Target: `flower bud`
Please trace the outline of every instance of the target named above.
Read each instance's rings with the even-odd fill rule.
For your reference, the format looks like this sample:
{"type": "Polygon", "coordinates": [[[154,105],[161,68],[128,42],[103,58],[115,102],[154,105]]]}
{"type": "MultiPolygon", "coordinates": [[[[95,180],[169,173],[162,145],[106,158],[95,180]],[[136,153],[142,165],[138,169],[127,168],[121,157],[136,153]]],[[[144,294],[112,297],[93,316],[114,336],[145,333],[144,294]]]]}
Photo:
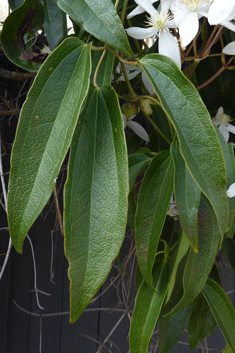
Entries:
{"type": "Polygon", "coordinates": [[[150,99],[141,99],[140,102],[140,107],[143,112],[147,115],[151,115],[153,112],[151,106],[149,105],[153,103],[152,102],[150,99]]]}
{"type": "Polygon", "coordinates": [[[137,114],[139,109],[138,108],[135,103],[129,102],[128,102],[122,106],[122,110],[125,115],[127,119],[131,117],[132,116],[138,115],[137,114]]]}

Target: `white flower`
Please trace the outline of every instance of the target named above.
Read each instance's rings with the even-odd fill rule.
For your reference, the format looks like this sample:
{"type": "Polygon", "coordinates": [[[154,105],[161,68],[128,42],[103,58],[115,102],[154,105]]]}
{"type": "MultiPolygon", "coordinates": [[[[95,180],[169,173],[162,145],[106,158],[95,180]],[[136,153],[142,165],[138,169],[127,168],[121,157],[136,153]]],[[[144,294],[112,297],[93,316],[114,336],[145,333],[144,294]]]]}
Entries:
{"type": "MultiPolygon", "coordinates": [[[[129,80],[131,80],[137,76],[140,72],[142,75],[142,80],[147,90],[150,94],[154,94],[155,92],[153,87],[145,73],[138,67],[134,65],[126,65],[125,63],[126,70],[129,71],[128,76],[129,80]]],[[[122,74],[117,80],[117,82],[120,81],[125,81],[124,75],[122,74]]]]}
{"type": "Polygon", "coordinates": [[[216,25],[220,23],[225,20],[229,21],[233,19],[235,16],[235,0],[214,0],[214,1],[211,6],[208,13],[208,20],[211,25],[216,25]]]}
{"type": "Polygon", "coordinates": [[[139,4],[133,11],[128,14],[127,19],[131,19],[131,18],[144,12],[145,12],[145,9],[140,5],[143,5],[144,2],[147,2],[151,4],[155,3],[155,2],[159,0],[140,0],[142,1],[135,0],[136,3],[139,4]]]}
{"type": "Polygon", "coordinates": [[[136,116],[134,115],[129,118],[125,118],[127,117],[122,113],[124,124],[124,130],[127,126],[131,129],[140,137],[147,142],[149,142],[149,137],[145,129],[138,123],[131,120],[136,116]]]}
{"type": "Polygon", "coordinates": [[[229,138],[229,132],[235,134],[235,126],[229,123],[230,122],[232,121],[231,117],[228,115],[224,114],[224,110],[221,106],[218,110],[216,115],[214,119],[212,120],[215,126],[217,126],[222,134],[226,142],[228,142],[229,138]]]}
{"type": "Polygon", "coordinates": [[[235,195],[235,183],[233,183],[229,188],[226,193],[228,194],[226,195],[230,198],[234,197],[235,195]]]}
{"type": "Polygon", "coordinates": [[[171,9],[174,15],[175,23],[179,28],[179,32],[181,39],[182,46],[185,47],[194,39],[198,32],[199,28],[199,19],[207,14],[211,1],[212,0],[177,0],[172,3],[171,9]]]}
{"type": "Polygon", "coordinates": [[[235,41],[232,42],[225,46],[222,52],[223,53],[229,55],[235,55],[235,41]]]}
{"type": "Polygon", "coordinates": [[[145,28],[133,27],[126,29],[128,35],[136,39],[145,39],[158,36],[159,37],[158,46],[158,52],[171,58],[176,62],[179,67],[181,67],[181,60],[179,47],[176,41],[174,36],[170,33],[169,28],[176,28],[175,23],[171,16],[169,16],[168,11],[163,7],[159,13],[150,3],[144,3],[142,6],[149,14],[148,22],[149,28],[145,28]]]}

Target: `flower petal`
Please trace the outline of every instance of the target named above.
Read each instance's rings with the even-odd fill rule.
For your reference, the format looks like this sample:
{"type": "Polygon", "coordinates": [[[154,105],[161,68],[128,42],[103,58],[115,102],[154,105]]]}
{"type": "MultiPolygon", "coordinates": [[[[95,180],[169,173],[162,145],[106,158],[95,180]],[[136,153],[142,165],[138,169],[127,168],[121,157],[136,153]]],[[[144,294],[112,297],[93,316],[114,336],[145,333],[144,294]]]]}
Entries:
{"type": "Polygon", "coordinates": [[[147,76],[143,71],[142,73],[142,80],[148,92],[151,94],[155,93],[154,89],[147,76]]]}
{"type": "Polygon", "coordinates": [[[232,42],[225,46],[222,52],[223,53],[229,55],[235,55],[235,41],[232,42]]]}
{"type": "Polygon", "coordinates": [[[228,142],[229,138],[229,132],[226,130],[225,126],[221,124],[219,127],[219,130],[223,136],[226,142],[228,142]]]}
{"type": "MultiPolygon", "coordinates": [[[[229,17],[234,10],[235,8],[235,1],[233,0],[214,0],[214,1],[211,6],[208,13],[208,20],[211,25],[216,25],[227,19],[227,21],[229,17]]],[[[232,18],[229,19],[230,21],[232,18]]]]}
{"type": "Polygon", "coordinates": [[[156,10],[152,4],[154,1],[150,3],[148,0],[135,0],[136,4],[140,6],[142,8],[151,16],[156,12],[156,10]]]}
{"type": "Polygon", "coordinates": [[[127,34],[132,37],[136,39],[144,39],[149,38],[153,36],[158,33],[154,27],[146,28],[132,27],[128,29],[126,29],[127,34]]]}
{"type": "Polygon", "coordinates": [[[179,26],[179,32],[181,39],[182,46],[185,47],[194,39],[198,32],[199,27],[199,23],[198,16],[196,12],[190,12],[180,21],[179,26]]]}
{"type": "Polygon", "coordinates": [[[235,134],[235,126],[231,124],[227,123],[225,126],[225,129],[231,133],[235,134]]]}
{"type": "Polygon", "coordinates": [[[233,183],[229,188],[226,193],[228,194],[226,195],[230,198],[234,197],[235,195],[235,183],[233,183]]]}
{"type": "Polygon", "coordinates": [[[134,121],[128,121],[127,125],[140,137],[147,142],[149,142],[149,137],[145,129],[138,123],[134,121]]]}
{"type": "Polygon", "coordinates": [[[181,67],[181,58],[179,46],[174,36],[168,31],[161,31],[159,37],[159,44],[158,42],[159,49],[159,53],[167,56],[171,58],[176,62],[180,69],[181,67]]]}

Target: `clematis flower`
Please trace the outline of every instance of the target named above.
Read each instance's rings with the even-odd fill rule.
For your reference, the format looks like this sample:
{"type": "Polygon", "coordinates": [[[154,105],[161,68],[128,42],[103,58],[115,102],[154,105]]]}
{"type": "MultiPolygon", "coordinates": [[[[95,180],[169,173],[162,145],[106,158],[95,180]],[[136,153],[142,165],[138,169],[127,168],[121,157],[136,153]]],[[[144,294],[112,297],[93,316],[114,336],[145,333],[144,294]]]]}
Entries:
{"type": "Polygon", "coordinates": [[[147,2],[151,4],[155,3],[155,2],[159,0],[140,0],[142,1],[135,0],[135,1],[138,5],[133,11],[128,14],[127,19],[131,19],[131,18],[144,12],[145,12],[145,10],[141,5],[145,2],[147,2]]]}
{"type": "Polygon", "coordinates": [[[174,220],[178,220],[179,216],[178,208],[177,207],[176,202],[173,195],[172,196],[170,201],[170,205],[169,208],[167,212],[167,216],[168,215],[174,218],[174,220]]]}
{"type": "Polygon", "coordinates": [[[233,120],[229,115],[224,114],[224,110],[221,106],[218,110],[216,115],[214,119],[212,120],[215,126],[217,126],[220,131],[222,134],[226,142],[228,142],[229,138],[229,132],[235,134],[235,126],[229,123],[230,122],[233,120]]]}
{"type": "Polygon", "coordinates": [[[149,142],[149,137],[145,129],[138,123],[131,120],[136,116],[134,115],[130,116],[132,117],[126,118],[125,114],[122,113],[124,124],[124,130],[127,126],[131,129],[140,137],[147,142],[149,142]]]}
{"type": "Polygon", "coordinates": [[[174,21],[170,15],[169,17],[168,11],[164,6],[159,13],[150,3],[147,2],[142,4],[142,5],[146,12],[148,12],[150,16],[148,19],[148,24],[149,28],[145,28],[133,27],[126,29],[128,35],[136,39],[146,39],[152,37],[159,37],[158,46],[158,52],[171,58],[176,62],[179,67],[181,67],[181,59],[179,47],[177,42],[174,36],[170,33],[169,28],[175,28],[176,26],[174,21]]]}
{"type": "Polygon", "coordinates": [[[221,24],[221,22],[225,20],[229,21],[233,19],[235,16],[235,0],[214,0],[214,1],[211,6],[208,13],[208,20],[211,25],[214,25],[221,24]]]}
{"type": "Polygon", "coordinates": [[[230,198],[234,197],[235,195],[235,183],[233,183],[229,188],[226,193],[228,194],[226,195],[230,198]]]}
{"type": "Polygon", "coordinates": [[[182,46],[185,47],[194,39],[198,32],[199,28],[199,19],[203,16],[207,15],[208,10],[210,5],[212,1],[210,0],[177,0],[172,3],[171,9],[174,15],[175,22],[178,28],[179,28],[179,32],[181,39],[182,46]]]}

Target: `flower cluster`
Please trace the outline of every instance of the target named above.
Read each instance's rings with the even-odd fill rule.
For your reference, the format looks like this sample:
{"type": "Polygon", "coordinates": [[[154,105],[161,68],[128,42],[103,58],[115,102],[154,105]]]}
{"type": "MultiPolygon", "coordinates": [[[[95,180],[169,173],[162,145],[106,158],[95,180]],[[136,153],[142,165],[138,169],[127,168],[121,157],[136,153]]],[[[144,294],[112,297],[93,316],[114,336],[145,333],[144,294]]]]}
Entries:
{"type": "MultiPolygon", "coordinates": [[[[180,49],[175,37],[169,29],[174,29],[179,33],[181,46],[186,47],[196,36],[199,30],[199,19],[203,16],[207,18],[210,25],[215,25],[220,24],[235,32],[235,26],[232,21],[235,17],[235,0],[162,0],[158,1],[157,8],[152,5],[157,2],[157,0],[134,0],[138,6],[126,17],[129,19],[144,12],[148,12],[147,21],[147,28],[133,27],[126,29],[128,35],[136,39],[146,39],[152,37],[159,37],[158,48],[159,53],[170,57],[181,67],[180,49]]],[[[235,55],[235,42],[232,42],[223,49],[223,53],[231,55],[235,55]]]]}

